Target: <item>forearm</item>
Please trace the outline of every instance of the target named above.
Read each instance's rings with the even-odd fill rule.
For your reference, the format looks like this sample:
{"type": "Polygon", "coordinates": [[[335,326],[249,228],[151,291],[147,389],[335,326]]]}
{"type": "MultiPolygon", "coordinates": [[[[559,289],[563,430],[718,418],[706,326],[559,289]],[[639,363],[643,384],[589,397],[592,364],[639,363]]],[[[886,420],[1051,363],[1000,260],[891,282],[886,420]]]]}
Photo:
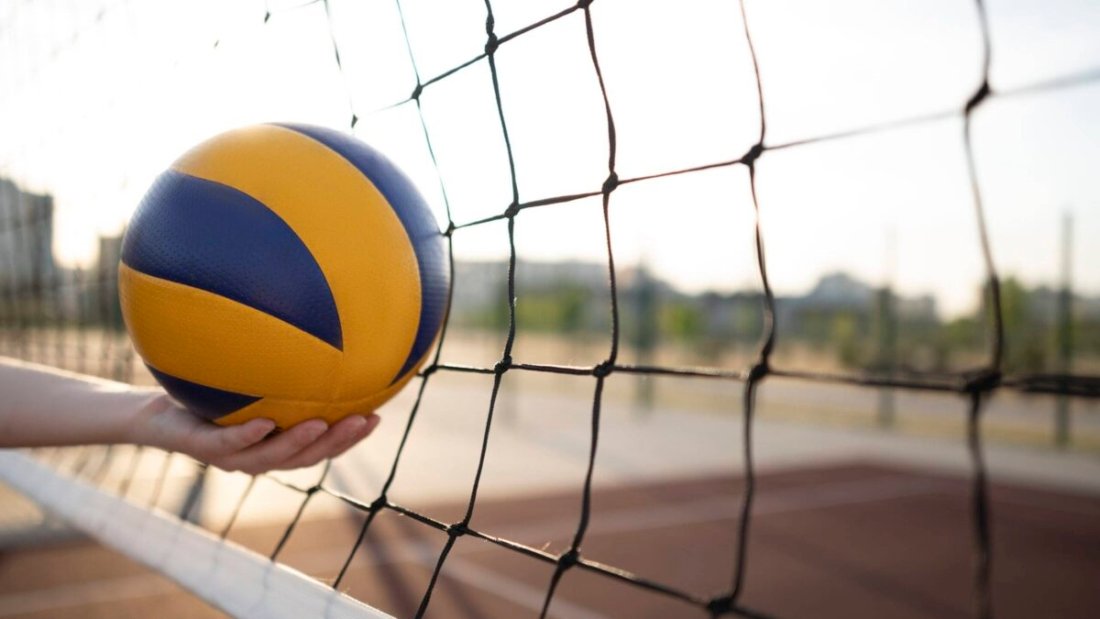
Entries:
{"type": "Polygon", "coordinates": [[[70,373],[0,357],[0,447],[90,444],[109,444],[134,441],[133,430],[139,417],[163,392],[153,389],[147,389],[70,373]]]}
{"type": "Polygon", "coordinates": [[[290,469],[313,465],[324,459],[339,455],[370,433],[379,421],[378,417],[349,416],[331,427],[321,419],[306,420],[277,435],[264,440],[275,427],[275,422],[268,419],[254,419],[239,425],[223,427],[208,422],[190,413],[159,389],[139,388],[0,357],[0,448],[92,444],[136,443],[184,453],[227,470],[238,470],[253,474],[275,469],[290,469]]]}

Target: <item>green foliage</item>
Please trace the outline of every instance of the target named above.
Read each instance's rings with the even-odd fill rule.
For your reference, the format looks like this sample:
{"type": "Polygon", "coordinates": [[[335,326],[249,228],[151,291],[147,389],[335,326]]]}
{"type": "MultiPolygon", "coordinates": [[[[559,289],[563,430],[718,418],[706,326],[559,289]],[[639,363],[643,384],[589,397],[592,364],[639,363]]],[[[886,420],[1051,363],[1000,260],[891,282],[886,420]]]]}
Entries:
{"type": "Polygon", "coordinates": [[[576,334],[582,331],[585,325],[586,309],[590,300],[590,292],[586,289],[575,286],[567,286],[558,300],[561,325],[561,329],[569,334],[576,334]]]}
{"type": "Polygon", "coordinates": [[[762,301],[749,306],[743,304],[736,306],[733,313],[732,330],[731,336],[737,339],[747,339],[756,340],[762,335],[763,329],[763,314],[762,301]]]}
{"type": "Polygon", "coordinates": [[[516,319],[518,328],[542,332],[558,332],[570,335],[577,335],[589,330],[590,324],[596,321],[593,312],[598,310],[594,305],[593,293],[588,289],[575,285],[564,283],[544,291],[532,291],[516,298],[516,319]]]}
{"type": "Polygon", "coordinates": [[[704,334],[704,323],[702,313],[698,308],[686,302],[672,302],[661,308],[659,323],[661,332],[676,340],[696,341],[704,334]]]}
{"type": "Polygon", "coordinates": [[[834,314],[831,325],[829,339],[836,348],[840,362],[847,366],[853,366],[860,365],[866,361],[863,348],[860,344],[860,340],[856,317],[849,312],[834,314]]]}
{"type": "MultiPolygon", "coordinates": [[[[784,307],[781,298],[779,334],[785,343],[799,343],[830,354],[844,367],[881,372],[908,371],[946,371],[987,359],[991,343],[993,315],[987,288],[982,307],[973,313],[942,322],[929,312],[905,314],[902,302],[888,289],[880,289],[866,305],[815,305],[804,302],[784,307]]],[[[759,295],[680,294],[658,286],[657,282],[642,279],[634,288],[621,289],[619,308],[623,342],[644,353],[666,345],[685,345],[703,359],[716,359],[740,346],[757,344],[763,333],[763,304],[759,295]]],[[[1051,309],[1056,292],[1029,289],[1013,277],[1001,281],[1001,306],[1005,336],[1004,371],[1011,372],[1057,371],[1066,355],[1100,357],[1100,319],[1094,315],[1075,315],[1070,325],[1051,309]],[[1068,330],[1070,344],[1059,352],[1059,332],[1068,330]]],[[[531,289],[519,289],[516,305],[517,328],[576,337],[607,332],[609,321],[607,299],[599,290],[568,281],[556,281],[531,289]]],[[[506,284],[501,282],[491,304],[457,313],[453,318],[462,326],[505,330],[509,322],[506,284]]]]}
{"type": "Polygon", "coordinates": [[[1049,326],[1041,324],[1034,314],[1030,294],[1016,278],[1007,278],[1001,282],[1000,290],[1001,308],[1005,338],[1004,355],[1004,366],[1007,371],[1039,372],[1045,368],[1050,346],[1053,342],[1053,333],[1049,326]]]}

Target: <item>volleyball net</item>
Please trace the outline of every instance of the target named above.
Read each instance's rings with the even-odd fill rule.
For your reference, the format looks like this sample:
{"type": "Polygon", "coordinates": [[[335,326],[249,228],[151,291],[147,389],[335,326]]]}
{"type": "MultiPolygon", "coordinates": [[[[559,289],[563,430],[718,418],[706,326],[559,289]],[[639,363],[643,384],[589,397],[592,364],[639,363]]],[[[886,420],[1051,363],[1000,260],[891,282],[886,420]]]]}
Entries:
{"type": "MultiPolygon", "coordinates": [[[[6,482],[95,537],[166,574],[226,611],[239,616],[385,616],[355,600],[414,617],[429,616],[440,588],[457,582],[478,592],[479,570],[454,552],[457,546],[486,545],[505,564],[535,565],[542,587],[512,589],[512,601],[540,616],[620,616],[614,593],[591,615],[561,597],[562,584],[583,573],[616,592],[625,587],[650,594],[675,616],[775,616],[776,610],[745,602],[758,480],[754,447],[762,389],[775,381],[853,390],[876,399],[876,424],[895,423],[898,394],[931,394],[966,444],[974,615],[992,617],[992,520],[982,415],[999,394],[1041,394],[1054,406],[1053,444],[1089,449],[1089,427],[1073,428],[1072,405],[1091,411],[1100,392],[1094,301],[1071,288],[1068,268],[1038,273],[1060,287],[1042,294],[1001,273],[999,251],[1014,271],[1037,252],[1014,252],[1012,194],[1042,195],[1014,183],[1026,170],[1057,199],[1096,196],[1096,182],[1060,172],[1090,149],[1052,120],[1062,114],[1076,124],[1100,82],[1100,55],[1038,52],[1034,67],[1009,49],[1023,37],[1011,12],[977,2],[957,8],[840,9],[818,15],[809,3],[786,11],[751,2],[633,5],[608,2],[477,4],[330,1],[161,4],[122,0],[97,3],[10,3],[0,13],[0,126],[11,139],[0,152],[0,354],[127,382],[149,382],[127,341],[117,303],[118,232],[155,173],[192,143],[234,125],[286,118],[342,127],[390,154],[424,189],[449,243],[453,282],[451,313],[428,364],[382,417],[402,427],[367,459],[251,478],[220,473],[178,455],[120,446],[5,453],[0,468],[6,482]],[[724,586],[709,591],[621,566],[587,549],[610,408],[644,419],[698,396],[738,426],[723,442],[734,496],[724,586]],[[533,457],[500,436],[529,421],[525,407],[585,435],[584,450],[572,452],[572,491],[547,508],[569,524],[552,545],[478,524],[485,476],[533,457]],[[283,562],[287,546],[311,547],[311,515],[334,513],[354,523],[343,549],[299,571],[283,562]],[[467,477],[431,472],[407,479],[409,452],[462,440],[468,463],[467,477]],[[362,571],[385,572],[417,601],[410,607],[364,598],[350,582],[362,571]],[[399,548],[427,569],[408,577],[374,540],[376,530],[417,528],[416,543],[399,548]],[[276,497],[291,509],[259,542],[241,529],[241,513],[267,510],[276,497]],[[995,137],[1028,121],[1039,125],[1041,154],[995,137]],[[454,508],[440,511],[410,487],[438,475],[454,508]],[[825,268],[854,271],[801,298],[789,292],[825,268]],[[585,401],[583,415],[564,415],[545,391],[585,401]],[[969,310],[939,308],[913,291],[935,287],[944,281],[940,304],[970,304],[969,310]],[[867,41],[837,42],[830,30],[873,32],[867,41]],[[525,388],[540,381],[545,392],[524,405],[525,388]],[[921,37],[931,32],[946,41],[933,51],[921,37]],[[457,433],[445,415],[465,416],[457,433]],[[516,453],[493,460],[500,444],[516,453]]],[[[802,418],[820,414],[819,402],[805,401],[802,418]]],[[[517,493],[537,479],[498,484],[517,493]]],[[[1088,234],[1089,211],[1072,220],[1088,234]]],[[[455,466],[420,455],[440,471],[455,466]]],[[[1076,271],[1086,289],[1093,274],[1076,271]]]]}

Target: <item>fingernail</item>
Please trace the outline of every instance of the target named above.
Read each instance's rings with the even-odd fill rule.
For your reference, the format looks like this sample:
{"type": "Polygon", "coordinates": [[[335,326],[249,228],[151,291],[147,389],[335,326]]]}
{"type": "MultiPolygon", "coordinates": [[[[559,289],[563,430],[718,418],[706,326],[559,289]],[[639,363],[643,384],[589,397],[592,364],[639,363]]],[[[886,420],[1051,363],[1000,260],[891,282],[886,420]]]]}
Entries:
{"type": "Polygon", "coordinates": [[[277,425],[275,421],[268,419],[259,419],[255,425],[259,428],[263,428],[263,434],[269,433],[275,429],[277,425]]]}

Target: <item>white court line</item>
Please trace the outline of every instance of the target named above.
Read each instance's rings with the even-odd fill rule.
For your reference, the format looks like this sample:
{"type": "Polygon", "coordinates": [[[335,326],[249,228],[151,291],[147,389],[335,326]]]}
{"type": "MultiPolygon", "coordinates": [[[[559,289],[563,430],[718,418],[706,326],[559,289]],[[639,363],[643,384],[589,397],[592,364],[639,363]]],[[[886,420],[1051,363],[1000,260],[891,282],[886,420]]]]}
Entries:
{"type": "MultiPolygon", "coordinates": [[[[932,494],[948,489],[949,485],[933,480],[913,480],[897,476],[879,476],[874,478],[800,487],[759,494],[754,504],[753,516],[771,515],[932,494]]],[[[0,617],[72,607],[92,603],[118,602],[161,594],[171,589],[160,577],[140,576],[55,587],[0,596],[0,617]]],[[[587,534],[617,534],[706,523],[739,518],[740,498],[700,499],[657,508],[626,508],[599,512],[593,519],[587,534]]],[[[446,576],[534,611],[540,610],[545,592],[512,578],[463,560],[462,555],[475,554],[489,550],[491,546],[467,544],[455,548],[447,562],[446,576]]],[[[433,568],[439,558],[434,546],[420,542],[367,544],[360,550],[353,568],[362,569],[412,562],[433,568]]],[[[485,533],[510,539],[571,536],[577,525],[577,518],[555,518],[485,533]]],[[[330,550],[301,554],[294,562],[298,569],[308,572],[323,572],[346,559],[348,549],[330,550]]],[[[567,601],[559,594],[553,602],[551,616],[606,619],[603,615],[567,601]]]]}

